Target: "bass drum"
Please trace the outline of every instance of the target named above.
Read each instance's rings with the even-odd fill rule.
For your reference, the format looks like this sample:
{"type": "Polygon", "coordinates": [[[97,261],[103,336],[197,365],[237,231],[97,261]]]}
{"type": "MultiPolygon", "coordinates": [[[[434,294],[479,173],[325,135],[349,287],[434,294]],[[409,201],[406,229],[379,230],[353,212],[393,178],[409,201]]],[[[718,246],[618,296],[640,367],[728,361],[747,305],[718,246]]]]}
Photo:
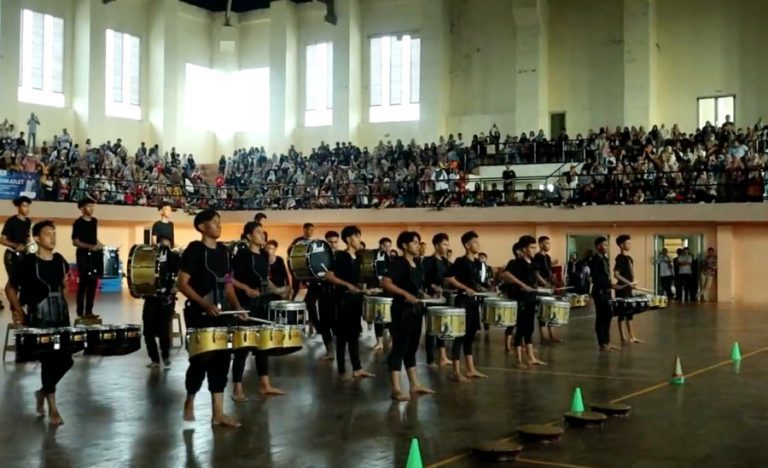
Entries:
{"type": "Polygon", "coordinates": [[[328,270],[332,265],[333,257],[333,252],[331,246],[324,240],[308,240],[301,241],[293,245],[288,253],[288,266],[293,275],[300,281],[305,281],[324,278],[328,270]]]}
{"type": "Polygon", "coordinates": [[[378,250],[362,250],[357,252],[357,256],[361,265],[360,269],[361,279],[364,283],[368,283],[370,281],[378,280],[378,274],[376,266],[377,254],[378,250]]]}
{"type": "Polygon", "coordinates": [[[162,245],[135,245],[130,248],[127,266],[127,278],[129,290],[132,296],[136,298],[152,297],[169,291],[173,288],[178,272],[178,266],[180,262],[176,259],[177,253],[172,251],[169,247],[162,245]]]}

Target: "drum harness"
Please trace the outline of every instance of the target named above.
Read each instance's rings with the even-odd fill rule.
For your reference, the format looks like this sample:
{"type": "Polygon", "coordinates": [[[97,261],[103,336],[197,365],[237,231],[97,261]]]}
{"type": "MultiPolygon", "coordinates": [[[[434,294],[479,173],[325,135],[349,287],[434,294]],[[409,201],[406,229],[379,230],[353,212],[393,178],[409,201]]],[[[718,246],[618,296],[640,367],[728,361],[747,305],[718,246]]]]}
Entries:
{"type": "MultiPolygon", "coordinates": [[[[42,326],[50,326],[49,323],[55,323],[58,325],[64,321],[68,322],[68,313],[66,303],[62,297],[61,291],[53,292],[50,284],[41,278],[39,267],[39,263],[40,259],[35,254],[35,271],[36,277],[40,282],[44,284],[47,290],[47,294],[45,298],[34,306],[34,313],[31,318],[39,321],[42,326]]],[[[66,274],[65,266],[62,266],[62,272],[66,274]]]]}

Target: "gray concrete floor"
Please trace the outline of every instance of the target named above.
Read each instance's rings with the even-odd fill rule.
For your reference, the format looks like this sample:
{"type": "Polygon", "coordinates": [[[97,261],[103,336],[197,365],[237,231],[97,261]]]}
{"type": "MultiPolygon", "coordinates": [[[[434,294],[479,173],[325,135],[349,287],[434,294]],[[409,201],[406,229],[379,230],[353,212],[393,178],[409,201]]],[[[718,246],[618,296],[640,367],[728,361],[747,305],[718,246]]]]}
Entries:
{"type": "MultiPolygon", "coordinates": [[[[490,379],[461,385],[450,381],[448,368],[433,371],[420,364],[419,375],[437,394],[394,405],[389,399],[385,356],[370,353],[371,336],[367,333],[362,345],[364,366],[378,374],[373,380],[344,384],[337,381],[333,363],[317,361],[323,350],[319,338],[312,338],[301,353],[270,360],[273,381],[290,394],[266,399],[256,395],[257,379],[251,360],[246,371],[246,387],[251,400],[239,406],[227,399],[227,410],[241,419],[244,427],[233,431],[209,427],[210,407],[207,391],[198,395],[198,422],[185,424],[181,418],[187,352],[175,350],[170,371],[149,371],[145,349],[128,356],[99,358],[76,355],[74,367],[58,387],[58,401],[66,424],[55,431],[34,415],[33,391],[39,387],[39,366],[6,363],[0,372],[0,467],[208,467],[404,467],[411,438],[418,437],[425,466],[485,466],[466,453],[473,444],[513,436],[517,425],[557,421],[568,408],[574,387],[581,386],[586,402],[621,399],[634,407],[628,420],[609,420],[602,429],[567,429],[561,444],[545,446],[527,445],[516,463],[522,466],[763,466],[768,455],[768,427],[766,394],[768,370],[768,316],[763,308],[697,305],[644,313],[635,318],[637,334],[648,342],[629,346],[617,353],[599,354],[596,349],[590,308],[572,312],[572,323],[560,331],[567,343],[537,346],[548,367],[529,371],[517,371],[513,357],[504,353],[501,329],[479,337],[475,360],[490,379]],[[680,355],[688,379],[684,386],[667,386],[675,356],[680,355]],[[745,357],[739,368],[727,362],[733,342],[738,339],[745,357]]],[[[126,296],[110,294],[97,297],[97,308],[107,323],[139,323],[141,303],[126,296]]],[[[0,322],[3,332],[9,314],[0,322]]]]}

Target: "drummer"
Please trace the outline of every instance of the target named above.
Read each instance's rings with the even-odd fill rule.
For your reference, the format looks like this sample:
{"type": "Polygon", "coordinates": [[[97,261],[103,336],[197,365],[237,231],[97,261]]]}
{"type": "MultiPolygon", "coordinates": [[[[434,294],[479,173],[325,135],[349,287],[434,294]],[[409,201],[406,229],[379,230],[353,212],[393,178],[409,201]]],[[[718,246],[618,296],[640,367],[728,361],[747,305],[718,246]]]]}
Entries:
{"type": "MultiPolygon", "coordinates": [[[[194,217],[194,227],[201,235],[201,240],[191,242],[183,252],[178,280],[178,289],[188,299],[184,311],[186,326],[191,329],[222,326],[227,326],[229,322],[228,318],[219,316],[222,310],[232,309],[237,310],[241,309],[233,287],[227,247],[216,240],[221,236],[221,219],[216,211],[208,209],[200,212],[194,217]]],[[[184,420],[194,421],[194,401],[195,397],[207,375],[209,389],[212,399],[212,426],[239,427],[241,423],[224,414],[223,405],[224,395],[230,363],[230,354],[224,350],[190,357],[185,382],[187,395],[184,407],[184,420]]]]}
{"type": "MultiPolygon", "coordinates": [[[[321,334],[324,345],[326,349],[326,353],[320,360],[333,360],[335,355],[334,346],[334,338],[333,334],[335,314],[335,308],[334,289],[332,284],[324,280],[321,284],[321,290],[318,302],[318,324],[317,331],[321,334]]],[[[339,246],[340,237],[338,232],[332,230],[326,232],[324,237],[330,246],[332,251],[332,263],[339,246]]]]}
{"type": "MultiPolygon", "coordinates": [[[[614,266],[614,274],[619,286],[616,292],[616,298],[632,298],[633,294],[632,289],[638,284],[634,281],[633,264],[633,259],[628,253],[631,248],[631,237],[625,233],[617,237],[616,242],[621,252],[616,256],[614,266]]],[[[619,333],[622,343],[643,343],[643,341],[637,338],[633,333],[632,326],[633,314],[619,315],[618,320],[619,333]],[[623,321],[626,325],[627,334],[625,335],[621,325],[623,321]]]]}
{"type": "MultiPolygon", "coordinates": [[[[65,280],[68,270],[68,264],[62,255],[54,251],[56,244],[56,233],[54,223],[48,219],[35,224],[31,232],[38,245],[37,254],[24,256],[17,266],[5,290],[11,307],[14,324],[38,328],[68,327],[70,323],[66,300],[64,296],[65,280]],[[22,306],[26,306],[26,316],[22,306]]],[[[46,401],[48,406],[49,424],[56,426],[64,423],[56,403],[56,385],[73,365],[71,354],[60,350],[51,352],[40,358],[42,387],[35,392],[37,414],[44,417],[46,401]]]]}
{"type": "Polygon", "coordinates": [[[471,378],[487,378],[487,376],[481,373],[476,369],[473,357],[473,345],[476,334],[480,327],[480,318],[479,303],[474,296],[480,288],[479,275],[479,262],[476,255],[480,252],[479,235],[474,231],[469,231],[462,235],[461,242],[465,249],[465,255],[456,259],[446,276],[445,280],[448,285],[458,290],[458,294],[455,301],[455,306],[466,310],[466,328],[464,337],[454,339],[452,347],[453,374],[452,378],[459,382],[467,382],[471,378]],[[463,348],[467,369],[466,376],[461,373],[460,356],[463,348]]]}
{"type": "Polygon", "coordinates": [[[600,351],[604,352],[608,352],[621,349],[610,344],[610,327],[612,319],[612,312],[610,304],[611,294],[611,290],[617,288],[612,283],[610,272],[609,261],[607,254],[608,242],[605,237],[600,236],[596,238],[594,243],[596,251],[589,259],[588,264],[592,282],[592,295],[596,313],[595,318],[595,330],[600,351]]]}
{"type": "MultiPolygon", "coordinates": [[[[13,200],[13,204],[16,208],[17,214],[8,218],[5,222],[0,237],[0,241],[7,249],[4,255],[4,264],[9,283],[13,277],[15,267],[21,259],[26,246],[29,242],[31,225],[32,221],[29,217],[29,213],[32,200],[25,196],[21,196],[13,200]]],[[[0,303],[0,310],[4,309],[1,301],[0,303]]]]}
{"type": "Polygon", "coordinates": [[[432,390],[420,384],[416,372],[416,354],[418,350],[422,325],[422,315],[418,297],[423,284],[423,274],[420,263],[417,259],[420,248],[420,235],[413,231],[404,231],[397,237],[397,246],[404,255],[393,260],[382,280],[382,288],[393,297],[391,327],[392,343],[388,359],[388,366],[390,374],[391,398],[397,401],[407,401],[411,397],[401,390],[400,381],[401,370],[404,364],[409,381],[411,394],[433,394],[432,390]]]}
{"type": "MultiPolygon", "coordinates": [[[[303,224],[302,229],[302,235],[294,239],[289,246],[287,251],[290,255],[291,248],[298,243],[308,241],[312,239],[314,232],[315,227],[313,223],[308,222],[303,224]]],[[[302,283],[297,280],[295,276],[291,275],[291,282],[293,290],[291,298],[295,300],[302,285],[302,283]]],[[[312,312],[310,310],[310,321],[312,316],[312,312]]],[[[316,296],[315,299],[316,302],[316,296]]]]}
{"type": "MultiPolygon", "coordinates": [[[[253,221],[245,224],[243,234],[248,243],[248,248],[242,248],[237,251],[233,260],[233,278],[232,283],[239,303],[255,317],[264,320],[268,319],[268,305],[271,300],[279,300],[280,296],[269,292],[268,279],[268,259],[267,254],[261,250],[266,245],[264,232],[261,224],[253,221]]],[[[234,351],[232,367],[233,390],[232,399],[236,402],[243,402],[247,401],[243,388],[242,380],[245,366],[249,351],[234,351]]],[[[282,395],[286,393],[281,390],[272,386],[268,371],[268,355],[266,351],[254,351],[257,372],[259,376],[259,393],[263,395],[282,395]]]]}
{"type": "Polygon", "coordinates": [[[546,365],[546,363],[536,358],[533,348],[532,339],[536,317],[536,301],[535,290],[537,282],[536,271],[533,261],[537,248],[537,243],[535,237],[528,235],[523,235],[519,240],[516,247],[523,255],[510,262],[506,269],[509,274],[504,278],[511,283],[511,294],[518,304],[517,324],[515,332],[514,341],[518,367],[527,368],[531,365],[546,365]]]}
{"type": "MultiPolygon", "coordinates": [[[[533,263],[535,271],[535,275],[538,283],[545,288],[554,288],[555,279],[552,273],[552,261],[549,252],[551,249],[551,242],[549,236],[540,236],[538,239],[539,251],[533,258],[533,263]]],[[[549,341],[554,343],[563,342],[558,338],[554,332],[553,327],[539,318],[538,323],[542,343],[545,339],[544,329],[546,328],[548,333],[549,341]]]]}
{"type": "Polygon", "coordinates": [[[362,331],[361,324],[363,300],[362,291],[358,286],[361,282],[360,260],[357,255],[360,249],[361,240],[361,230],[356,226],[345,226],[341,232],[341,239],[347,246],[346,250],[336,252],[333,267],[328,271],[325,279],[336,286],[335,295],[337,304],[336,328],[334,332],[336,339],[336,356],[338,372],[341,379],[347,381],[353,378],[362,378],[371,377],[375,375],[363,369],[360,362],[359,351],[359,337],[362,331]],[[347,347],[349,350],[350,360],[352,364],[352,375],[346,373],[345,354],[347,347]]]}
{"type": "MultiPolygon", "coordinates": [[[[434,248],[434,254],[426,257],[422,257],[422,266],[424,274],[424,289],[427,294],[433,297],[442,297],[445,276],[450,267],[450,263],[447,258],[447,252],[450,248],[449,237],[446,233],[439,233],[433,236],[432,241],[434,248]]],[[[450,365],[452,361],[447,356],[444,340],[438,338],[430,334],[425,334],[425,341],[427,365],[434,368],[439,366],[450,365]],[[436,343],[440,358],[439,364],[435,364],[434,349],[436,343]]]]}
{"type": "Polygon", "coordinates": [[[158,206],[158,211],[160,216],[160,220],[156,221],[151,228],[152,244],[165,245],[170,248],[174,248],[174,225],[170,218],[172,212],[172,208],[170,204],[166,202],[161,202],[158,206]]]}
{"type": "MultiPolygon", "coordinates": [[[[513,258],[508,263],[505,269],[500,272],[499,275],[500,280],[507,284],[502,288],[509,299],[515,299],[515,286],[520,280],[515,274],[516,268],[515,270],[516,261],[524,256],[519,242],[514,244],[512,249],[513,253],[513,258]]],[[[513,352],[513,338],[516,325],[506,327],[505,332],[505,348],[506,352],[513,352]]]]}
{"type": "Polygon", "coordinates": [[[71,240],[76,249],[76,259],[78,271],[77,306],[77,317],[97,318],[93,313],[94,300],[98,282],[98,271],[94,271],[94,266],[92,261],[103,262],[103,255],[95,256],[94,252],[103,251],[104,246],[98,239],[98,220],[93,216],[95,205],[94,200],[86,197],[77,202],[82,215],[73,222],[71,240]]]}
{"type": "MultiPolygon", "coordinates": [[[[291,296],[291,289],[290,276],[284,259],[276,254],[279,245],[277,241],[273,239],[268,240],[263,250],[266,252],[269,265],[269,280],[276,290],[275,292],[285,299],[291,296]]],[[[268,234],[265,232],[265,240],[268,234]]]]}
{"type": "MultiPolygon", "coordinates": [[[[384,237],[379,240],[379,247],[374,256],[374,271],[378,281],[385,275],[389,267],[391,260],[391,253],[393,252],[391,239],[387,237],[384,237]]],[[[376,339],[376,343],[372,350],[375,352],[383,351],[383,342],[384,330],[389,327],[389,324],[376,322],[374,325],[374,331],[376,339]]]]}

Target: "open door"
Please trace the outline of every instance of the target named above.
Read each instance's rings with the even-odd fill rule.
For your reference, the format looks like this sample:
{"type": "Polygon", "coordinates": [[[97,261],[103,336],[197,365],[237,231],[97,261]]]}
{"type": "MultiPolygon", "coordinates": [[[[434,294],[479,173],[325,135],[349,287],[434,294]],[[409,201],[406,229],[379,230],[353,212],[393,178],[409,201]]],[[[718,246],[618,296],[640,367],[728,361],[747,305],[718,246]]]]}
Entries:
{"type": "Polygon", "coordinates": [[[691,256],[693,257],[693,276],[695,286],[698,288],[699,266],[705,254],[704,243],[704,236],[701,234],[687,234],[683,235],[677,234],[657,234],[654,239],[654,260],[655,265],[654,272],[654,282],[656,291],[661,291],[660,276],[660,268],[656,260],[664,248],[666,248],[671,259],[674,260],[678,253],[678,249],[688,248],[691,256]]]}

